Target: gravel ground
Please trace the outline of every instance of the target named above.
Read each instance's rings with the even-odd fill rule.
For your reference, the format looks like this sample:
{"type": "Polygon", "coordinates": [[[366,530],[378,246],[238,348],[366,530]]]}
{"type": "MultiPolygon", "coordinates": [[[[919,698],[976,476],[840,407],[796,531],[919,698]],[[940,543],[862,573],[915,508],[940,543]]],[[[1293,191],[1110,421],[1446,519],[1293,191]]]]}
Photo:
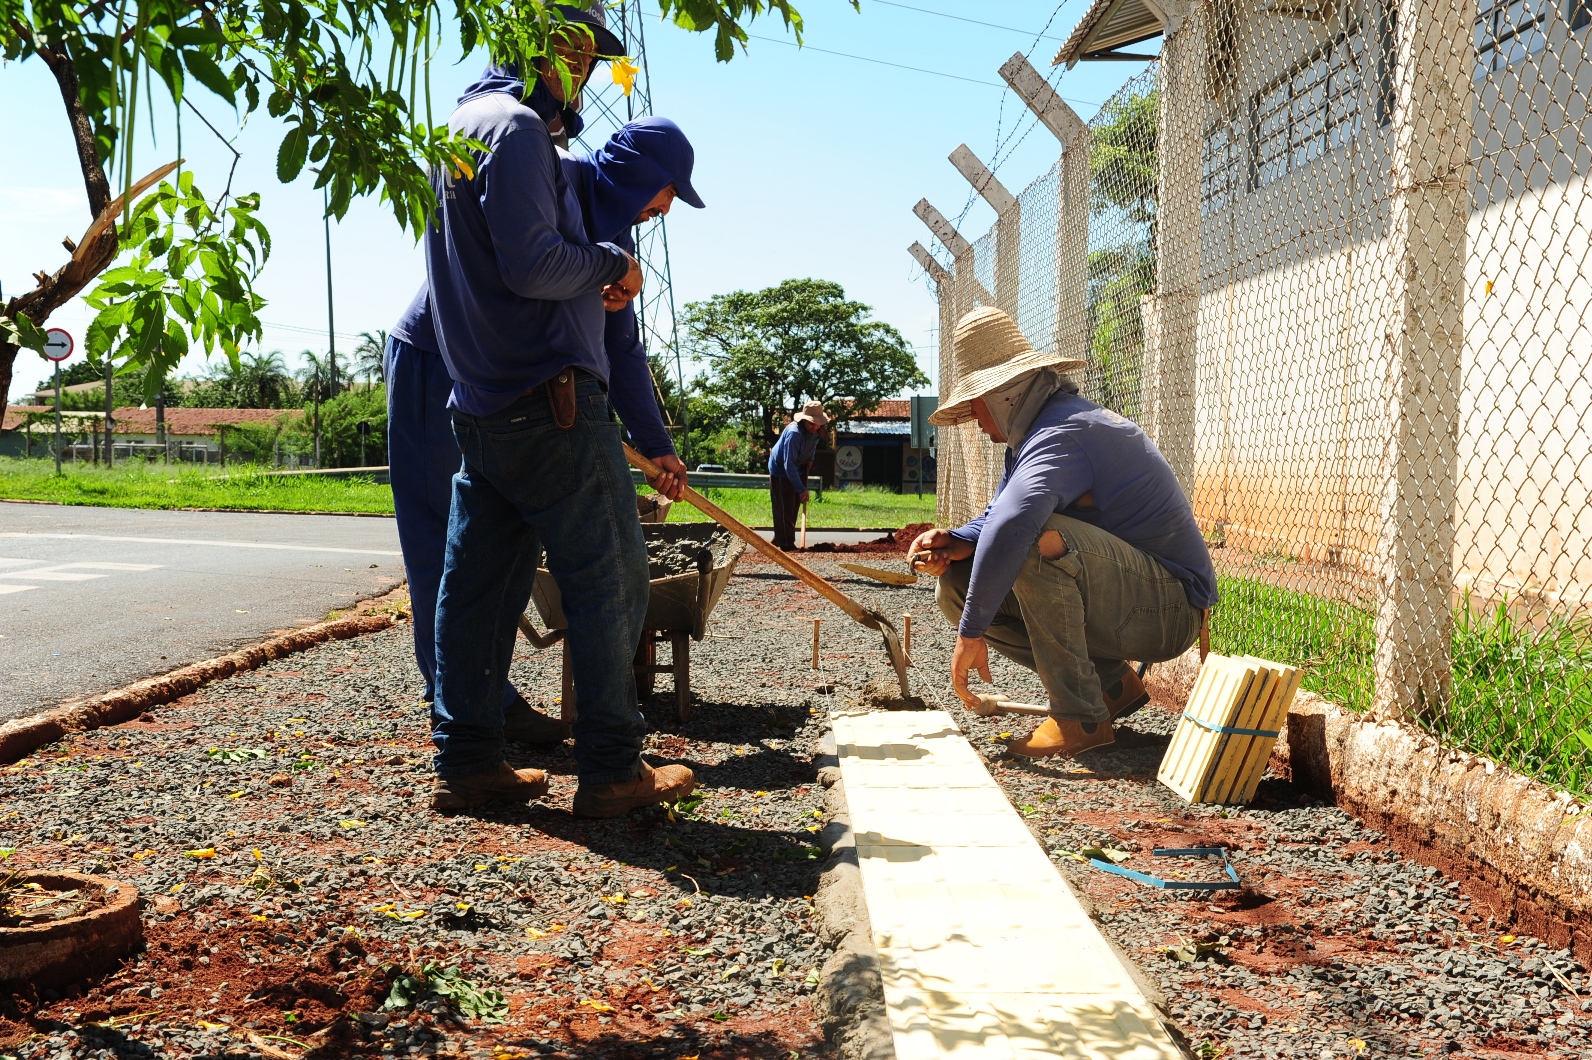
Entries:
{"type": "MultiPolygon", "coordinates": [[[[851,698],[888,667],[877,634],[855,625],[758,556],[746,555],[693,659],[696,716],[679,726],[667,686],[648,706],[652,758],[696,768],[705,797],[688,812],[647,811],[616,822],[577,822],[566,811],[574,785],[567,751],[512,756],[555,774],[553,795],[532,807],[445,820],[426,811],[428,745],[416,707],[407,628],[323,647],[213,687],[132,724],[75,737],[0,773],[0,843],[17,849],[7,867],[59,866],[132,880],[148,899],[146,950],[114,976],[62,998],[13,998],[0,1005],[0,1056],[21,1058],[414,1055],[656,1057],[827,1056],[808,997],[826,953],[807,924],[817,879],[821,796],[812,765],[826,709],[851,698]],[[468,990],[449,1004],[432,995],[416,1008],[382,1009],[428,962],[505,996],[504,1023],[472,1018],[468,990]],[[812,618],[823,619],[821,670],[810,669],[812,618]]],[[[1118,745],[1069,764],[1003,760],[1004,734],[1026,732],[1029,720],[957,717],[1064,873],[1095,908],[1102,929],[1159,982],[1196,1056],[1576,1056],[1591,1060],[1592,983],[1568,953],[1504,934],[1458,882],[1394,853],[1383,836],[1271,779],[1251,808],[1189,808],[1153,780],[1176,715],[1152,704],[1120,732],[1118,745]],[[1219,865],[1154,863],[1151,846],[1227,846],[1246,888],[1217,895],[1160,892],[1076,863],[1067,853],[1097,845],[1127,852],[1129,866],[1163,875],[1215,876],[1219,865]]],[[[914,674],[930,703],[954,703],[945,676],[952,633],[934,610],[931,583],[897,589],[862,580],[815,556],[814,566],[872,606],[914,616],[914,674]]],[[[546,704],[557,694],[556,651],[538,655],[522,644],[516,683],[546,704]]],[[[997,686],[1019,700],[1041,695],[1034,676],[995,659],[997,686]]]]}
{"type": "MultiPolygon", "coordinates": [[[[419,1055],[634,1057],[802,1057],[827,1054],[810,1000],[826,951],[808,925],[820,864],[821,795],[812,761],[823,726],[822,694],[784,679],[788,660],[766,642],[718,633],[797,594],[792,584],[747,577],[731,584],[715,636],[694,646],[696,714],[685,727],[676,723],[670,689],[649,703],[651,759],[691,765],[704,797],[673,817],[659,808],[610,822],[577,822],[567,811],[574,784],[568,751],[511,754],[513,763],[549,769],[555,790],[540,804],[448,819],[429,813],[429,743],[416,697],[408,627],[321,647],[211,687],[133,723],[64,740],[0,772],[0,846],[16,848],[6,868],[67,867],[132,881],[146,898],[146,949],[119,972],[83,990],[0,1000],[0,1056],[23,1058],[286,1056],[419,1055]],[[383,1010],[396,982],[432,963],[506,999],[506,1022],[456,1016],[472,1002],[383,1010]]],[[[557,652],[537,653],[522,641],[515,682],[545,704],[558,694],[557,652]]]]}

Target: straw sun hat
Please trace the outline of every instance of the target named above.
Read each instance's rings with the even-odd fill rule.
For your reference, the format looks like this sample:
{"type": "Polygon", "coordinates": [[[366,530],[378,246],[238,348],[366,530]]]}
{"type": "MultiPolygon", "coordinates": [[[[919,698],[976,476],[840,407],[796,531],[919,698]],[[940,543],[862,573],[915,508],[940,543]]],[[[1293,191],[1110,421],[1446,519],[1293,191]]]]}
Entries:
{"type": "Polygon", "coordinates": [[[992,306],[981,306],[965,314],[956,325],[953,341],[953,360],[957,382],[944,402],[928,420],[935,426],[953,426],[974,419],[971,402],[1030,372],[1047,367],[1063,371],[1086,366],[1084,360],[1036,351],[1006,313],[992,306]]]}
{"type": "Polygon", "coordinates": [[[822,401],[810,401],[805,404],[802,410],[793,416],[793,420],[813,423],[817,429],[821,429],[828,424],[829,418],[826,413],[822,401]]]}

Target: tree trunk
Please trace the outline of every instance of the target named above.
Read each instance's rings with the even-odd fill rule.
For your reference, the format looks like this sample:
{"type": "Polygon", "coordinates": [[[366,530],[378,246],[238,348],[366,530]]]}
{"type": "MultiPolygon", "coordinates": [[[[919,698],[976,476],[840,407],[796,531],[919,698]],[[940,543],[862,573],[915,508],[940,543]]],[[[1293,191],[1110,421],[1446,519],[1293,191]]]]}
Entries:
{"type": "MultiPolygon", "coordinates": [[[[41,272],[34,274],[39,283],[32,291],[9,300],[4,307],[5,315],[13,318],[24,313],[33,324],[42,325],[54,311],[67,303],[114,260],[118,247],[118,233],[112,224],[96,237],[92,246],[78,251],[68,240],[67,249],[74,252],[73,258],[52,275],[41,272]]],[[[92,126],[80,100],[78,79],[67,53],[54,51],[35,40],[36,51],[56,78],[67,113],[85,186],[92,223],[111,202],[110,186],[95,147],[92,126]]],[[[19,347],[0,341],[0,408],[7,402],[19,347]]]]}

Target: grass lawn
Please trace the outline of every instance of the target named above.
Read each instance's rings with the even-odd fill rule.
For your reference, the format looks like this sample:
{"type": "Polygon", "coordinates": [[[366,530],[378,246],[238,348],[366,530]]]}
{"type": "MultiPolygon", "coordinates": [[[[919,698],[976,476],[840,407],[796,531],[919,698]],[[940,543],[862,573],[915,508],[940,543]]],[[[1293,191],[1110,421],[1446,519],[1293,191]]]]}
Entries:
{"type": "MultiPolygon", "coordinates": [[[[67,464],[57,478],[51,460],[0,458],[0,499],[49,501],[67,504],[154,509],[215,508],[267,511],[306,511],[340,513],[393,513],[391,488],[362,479],[333,479],[316,476],[273,476],[257,468],[151,464],[128,460],[109,470],[99,467],[67,464]]],[[[871,489],[826,492],[821,499],[815,495],[809,505],[809,527],[899,527],[909,523],[934,521],[934,495],[901,495],[871,489]]],[[[752,489],[716,489],[709,497],[740,520],[754,526],[769,526],[771,514],[768,491],[752,489]]],[[[702,521],[707,517],[683,502],[671,508],[670,521],[702,521]]]]}
{"type": "MultiPolygon", "coordinates": [[[[931,523],[935,521],[935,495],[926,492],[921,499],[915,494],[896,494],[875,488],[841,490],[826,490],[821,497],[815,493],[811,496],[808,511],[808,528],[837,527],[871,527],[895,529],[914,523],[931,523]]],[[[726,510],[732,516],[749,525],[766,527],[772,524],[770,496],[768,490],[750,489],[714,489],[705,492],[706,497],[726,510]]],[[[706,521],[708,517],[684,501],[674,504],[669,513],[669,522],[706,521]]]]}
{"type": "Polygon", "coordinates": [[[51,460],[0,459],[0,499],[50,501],[67,504],[151,509],[218,508],[264,511],[300,511],[392,514],[393,506],[391,488],[362,479],[329,479],[318,476],[269,477],[249,468],[164,464],[127,461],[108,470],[100,467],[64,464],[62,476],[56,477],[51,460]]]}
{"type": "MultiPolygon", "coordinates": [[[[1592,620],[1547,616],[1530,625],[1513,616],[1505,603],[1485,611],[1466,606],[1456,609],[1452,639],[1453,697],[1444,715],[1423,720],[1422,725],[1448,744],[1498,760],[1517,770],[1584,796],[1592,794],[1592,725],[1592,620]]],[[[1370,708],[1373,688],[1374,615],[1368,611],[1248,578],[1220,578],[1221,601],[1212,618],[1212,650],[1231,655],[1250,654],[1305,668],[1303,686],[1348,709],[1361,712],[1370,708]]]]}

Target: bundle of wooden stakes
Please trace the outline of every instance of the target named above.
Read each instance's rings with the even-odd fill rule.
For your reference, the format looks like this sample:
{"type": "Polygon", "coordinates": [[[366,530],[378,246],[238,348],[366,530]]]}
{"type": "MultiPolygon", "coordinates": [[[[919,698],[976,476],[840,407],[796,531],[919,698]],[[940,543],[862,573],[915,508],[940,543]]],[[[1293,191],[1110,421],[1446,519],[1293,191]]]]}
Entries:
{"type": "Polygon", "coordinates": [[[1300,670],[1254,657],[1229,658],[1213,653],[1206,658],[1157,776],[1159,780],[1191,803],[1238,804],[1252,800],[1301,679],[1300,670]]]}

